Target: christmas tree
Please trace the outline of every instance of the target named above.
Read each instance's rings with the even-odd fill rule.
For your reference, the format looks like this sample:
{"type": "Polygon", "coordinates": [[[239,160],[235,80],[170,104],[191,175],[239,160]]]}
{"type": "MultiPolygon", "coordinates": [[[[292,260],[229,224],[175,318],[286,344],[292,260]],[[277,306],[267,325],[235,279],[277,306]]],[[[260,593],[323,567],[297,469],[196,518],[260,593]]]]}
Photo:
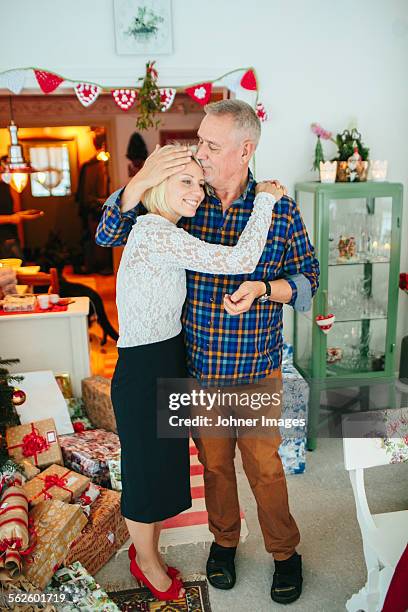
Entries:
{"type": "Polygon", "coordinates": [[[6,366],[14,365],[20,361],[17,359],[4,360],[0,358],[0,472],[9,458],[7,448],[5,436],[6,428],[12,426],[21,424],[13,402],[14,383],[22,381],[22,377],[10,375],[9,371],[6,366]]]}

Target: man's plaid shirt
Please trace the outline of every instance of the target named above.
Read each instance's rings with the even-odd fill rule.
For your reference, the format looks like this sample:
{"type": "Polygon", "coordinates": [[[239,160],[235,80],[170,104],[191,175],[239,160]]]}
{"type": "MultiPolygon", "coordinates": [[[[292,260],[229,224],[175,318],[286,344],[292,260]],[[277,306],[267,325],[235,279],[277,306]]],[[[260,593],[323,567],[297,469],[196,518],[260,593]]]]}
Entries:
{"type": "MultiPolygon", "coordinates": [[[[245,281],[286,279],[292,287],[292,297],[289,304],[300,310],[309,310],[310,300],[318,288],[319,266],[296,203],[290,197],[283,197],[274,206],[271,225],[264,251],[253,274],[233,275],[216,275],[187,271],[187,295],[182,320],[185,335],[189,373],[204,384],[220,385],[255,382],[280,367],[282,343],[282,304],[271,301],[261,303],[256,300],[248,312],[238,316],[230,316],[222,306],[225,293],[231,294],[245,281]]],[[[179,225],[196,237],[211,243],[231,246],[235,245],[248,220],[253,207],[256,183],[250,172],[246,191],[223,213],[221,203],[215,195],[208,195],[193,218],[183,218],[179,225]]],[[[103,216],[97,229],[96,242],[103,246],[124,245],[137,216],[145,211],[141,204],[126,213],[120,213],[120,202],[121,190],[111,195],[105,204],[103,216]]]]}

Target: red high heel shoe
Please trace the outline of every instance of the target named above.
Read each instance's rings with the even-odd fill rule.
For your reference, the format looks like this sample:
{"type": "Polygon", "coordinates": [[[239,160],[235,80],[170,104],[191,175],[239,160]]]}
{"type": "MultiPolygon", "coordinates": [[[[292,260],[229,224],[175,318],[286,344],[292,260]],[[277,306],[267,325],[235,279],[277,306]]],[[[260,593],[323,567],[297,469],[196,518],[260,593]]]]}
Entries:
{"type": "MultiPolygon", "coordinates": [[[[167,573],[171,579],[172,578],[173,578],[181,575],[180,571],[175,567],[169,566],[168,565],[167,573]]],[[[131,561],[136,558],[136,550],[134,544],[132,543],[129,548],[128,551],[128,556],[130,561],[131,561]]]]}
{"type": "Polygon", "coordinates": [[[180,590],[184,588],[181,581],[174,577],[172,579],[171,585],[167,591],[160,591],[155,588],[146,577],[138,565],[136,559],[132,559],[130,563],[130,570],[133,575],[148,588],[151,592],[158,600],[166,601],[178,600],[182,598],[179,595],[180,590]]]}

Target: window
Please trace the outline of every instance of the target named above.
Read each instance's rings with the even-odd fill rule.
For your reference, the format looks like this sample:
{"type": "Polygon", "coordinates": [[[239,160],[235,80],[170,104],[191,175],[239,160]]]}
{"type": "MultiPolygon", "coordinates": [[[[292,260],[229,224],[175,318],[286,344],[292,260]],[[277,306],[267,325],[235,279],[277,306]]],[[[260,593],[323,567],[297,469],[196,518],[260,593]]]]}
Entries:
{"type": "Polygon", "coordinates": [[[34,197],[61,196],[67,196],[71,195],[71,180],[68,147],[64,144],[59,145],[45,146],[30,146],[29,151],[29,157],[32,167],[37,171],[30,176],[31,184],[31,192],[34,197]]]}

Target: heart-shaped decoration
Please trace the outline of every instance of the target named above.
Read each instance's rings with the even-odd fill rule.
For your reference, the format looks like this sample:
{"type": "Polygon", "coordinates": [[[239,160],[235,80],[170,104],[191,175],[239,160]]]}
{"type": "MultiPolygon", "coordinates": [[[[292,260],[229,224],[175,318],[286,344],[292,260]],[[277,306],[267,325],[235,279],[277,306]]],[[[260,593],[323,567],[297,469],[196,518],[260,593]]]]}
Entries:
{"type": "Polygon", "coordinates": [[[94,103],[100,94],[102,90],[99,86],[85,83],[78,83],[75,87],[75,92],[78,99],[84,107],[87,107],[94,103]]]}
{"type": "Polygon", "coordinates": [[[136,100],[137,96],[136,90],[132,89],[117,89],[111,92],[116,103],[121,109],[126,111],[130,109],[134,104],[136,100]]]}
{"type": "Polygon", "coordinates": [[[170,108],[174,101],[176,93],[176,89],[174,88],[162,88],[161,90],[160,88],[161,103],[162,105],[161,110],[162,112],[166,111],[170,108]]]}
{"type": "Polygon", "coordinates": [[[326,315],[317,315],[315,318],[316,323],[319,327],[323,333],[328,334],[329,332],[332,328],[335,321],[335,315],[333,314],[330,314],[326,315]]]}

